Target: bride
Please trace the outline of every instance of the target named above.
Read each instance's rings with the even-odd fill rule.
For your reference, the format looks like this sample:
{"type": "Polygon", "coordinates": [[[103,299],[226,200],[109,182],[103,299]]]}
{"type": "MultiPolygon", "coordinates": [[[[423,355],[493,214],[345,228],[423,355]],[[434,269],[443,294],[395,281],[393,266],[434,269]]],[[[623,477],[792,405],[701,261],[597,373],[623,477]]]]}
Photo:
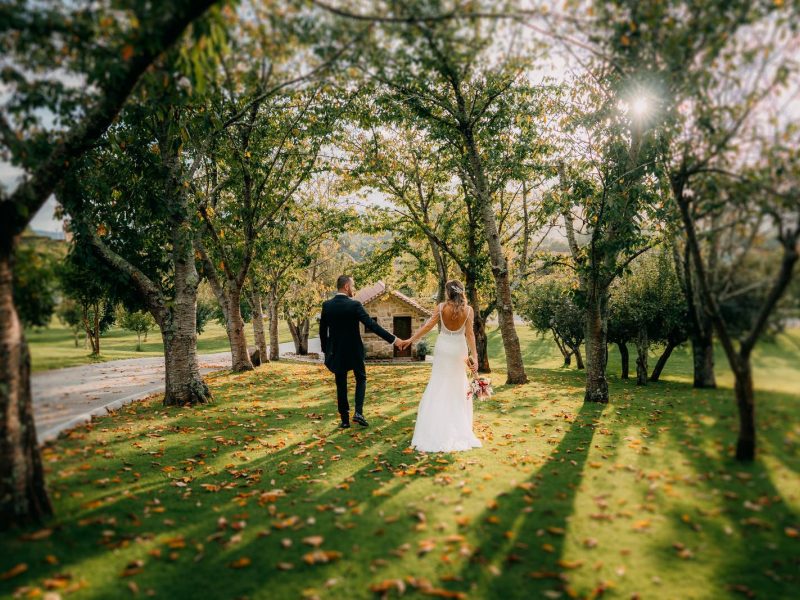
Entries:
{"type": "Polygon", "coordinates": [[[411,445],[419,451],[432,452],[462,451],[481,446],[481,442],[474,434],[472,428],[473,408],[471,399],[467,398],[469,384],[466,372],[468,349],[470,354],[469,367],[474,374],[477,369],[477,353],[473,327],[473,310],[466,302],[464,289],[461,283],[455,280],[446,282],[446,302],[437,305],[431,318],[410,338],[409,343],[414,343],[431,330],[437,322],[441,322],[441,328],[435,347],[431,375],[419,406],[416,423],[411,445]]]}

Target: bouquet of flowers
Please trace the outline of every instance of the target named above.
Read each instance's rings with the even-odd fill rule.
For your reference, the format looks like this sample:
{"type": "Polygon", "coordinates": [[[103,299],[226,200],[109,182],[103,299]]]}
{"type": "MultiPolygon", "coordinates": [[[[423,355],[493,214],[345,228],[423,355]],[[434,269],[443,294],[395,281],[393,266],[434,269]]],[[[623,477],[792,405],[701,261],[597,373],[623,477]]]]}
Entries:
{"type": "Polygon", "coordinates": [[[472,401],[476,399],[484,400],[490,398],[493,393],[493,389],[491,385],[491,381],[488,377],[480,376],[476,376],[471,379],[467,394],[467,398],[472,401]]]}

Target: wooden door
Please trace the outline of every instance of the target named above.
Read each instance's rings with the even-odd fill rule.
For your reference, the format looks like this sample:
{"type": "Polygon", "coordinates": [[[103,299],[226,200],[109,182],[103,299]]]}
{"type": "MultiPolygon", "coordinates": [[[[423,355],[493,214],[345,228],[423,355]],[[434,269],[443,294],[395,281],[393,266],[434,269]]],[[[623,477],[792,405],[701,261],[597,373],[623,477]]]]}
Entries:
{"type": "MultiPolygon", "coordinates": [[[[393,334],[402,339],[406,339],[410,338],[412,334],[411,327],[411,317],[393,317],[393,334]]],[[[397,346],[394,346],[394,357],[412,357],[412,349],[410,345],[403,350],[400,350],[397,346]]]]}

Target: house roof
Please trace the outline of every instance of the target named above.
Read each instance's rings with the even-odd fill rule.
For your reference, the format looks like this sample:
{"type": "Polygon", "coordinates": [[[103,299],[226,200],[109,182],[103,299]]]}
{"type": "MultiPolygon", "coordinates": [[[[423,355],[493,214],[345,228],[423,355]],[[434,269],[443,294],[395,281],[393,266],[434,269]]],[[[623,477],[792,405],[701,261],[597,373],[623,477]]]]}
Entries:
{"type": "Polygon", "coordinates": [[[425,308],[416,301],[396,290],[387,288],[386,284],[382,281],[379,281],[374,284],[358,291],[355,296],[355,299],[366,305],[387,293],[413,308],[417,311],[427,316],[431,316],[431,312],[425,308]]]}

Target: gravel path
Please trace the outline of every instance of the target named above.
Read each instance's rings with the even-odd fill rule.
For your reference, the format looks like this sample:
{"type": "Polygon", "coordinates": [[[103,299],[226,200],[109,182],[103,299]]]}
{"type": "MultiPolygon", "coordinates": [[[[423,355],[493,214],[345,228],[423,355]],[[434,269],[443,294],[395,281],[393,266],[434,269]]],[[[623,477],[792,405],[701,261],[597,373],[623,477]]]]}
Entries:
{"type": "MultiPolygon", "coordinates": [[[[92,416],[104,414],[126,404],[163,391],[164,387],[164,360],[160,357],[127,359],[34,373],[32,377],[32,393],[38,441],[42,443],[55,438],[63,431],[91,420],[92,416]]],[[[199,355],[199,366],[203,374],[230,367],[231,359],[229,352],[199,355]]],[[[279,345],[281,354],[295,351],[292,342],[279,345]]],[[[310,352],[319,352],[319,339],[311,339],[309,345],[310,352]]]]}

